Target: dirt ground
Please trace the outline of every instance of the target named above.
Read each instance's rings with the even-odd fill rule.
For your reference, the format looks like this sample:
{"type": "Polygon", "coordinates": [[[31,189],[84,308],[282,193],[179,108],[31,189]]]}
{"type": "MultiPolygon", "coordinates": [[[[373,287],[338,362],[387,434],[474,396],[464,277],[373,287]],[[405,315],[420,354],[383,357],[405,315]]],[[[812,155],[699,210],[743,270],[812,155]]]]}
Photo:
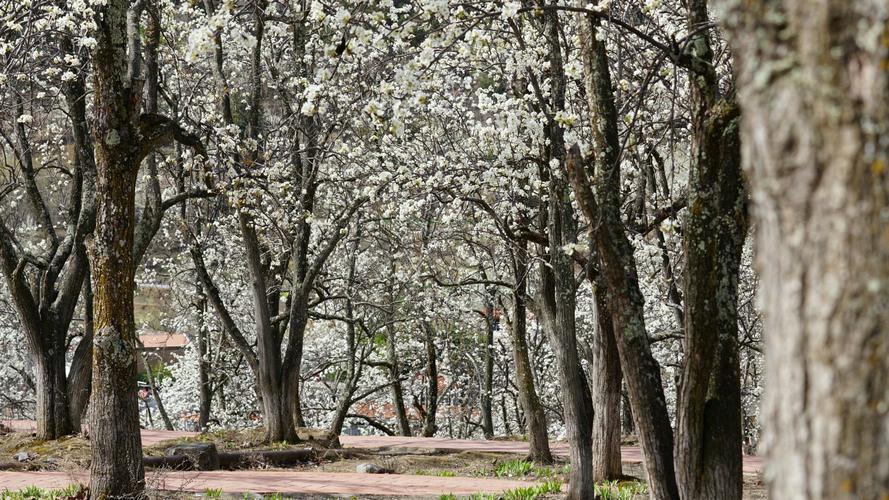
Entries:
{"type": "Polygon", "coordinates": [[[23,470],[27,471],[48,470],[57,471],[85,469],[89,467],[90,459],[90,448],[89,441],[81,436],[64,437],[57,440],[49,441],[38,440],[30,434],[14,432],[0,435],[0,470],[23,470]],[[22,452],[28,453],[30,458],[23,462],[16,460],[15,455],[22,452]]]}

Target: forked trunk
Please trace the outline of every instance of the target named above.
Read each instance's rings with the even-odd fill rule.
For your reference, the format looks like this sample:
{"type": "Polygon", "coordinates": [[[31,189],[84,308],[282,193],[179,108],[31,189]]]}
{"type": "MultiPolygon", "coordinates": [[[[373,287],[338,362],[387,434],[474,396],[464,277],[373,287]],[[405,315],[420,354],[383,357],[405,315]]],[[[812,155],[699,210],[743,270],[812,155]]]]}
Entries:
{"type": "Polygon", "coordinates": [[[406,410],[403,393],[403,389],[400,378],[400,367],[398,361],[396,346],[396,333],[394,328],[390,326],[387,330],[388,339],[387,344],[387,351],[389,367],[390,387],[393,404],[398,422],[399,433],[403,436],[411,436],[412,433],[406,410]]]}
{"type": "Polygon", "coordinates": [[[293,442],[297,441],[292,412],[292,404],[291,399],[287,397],[287,393],[270,385],[262,384],[260,388],[262,396],[263,412],[263,416],[266,433],[266,438],[268,442],[293,442]]]}

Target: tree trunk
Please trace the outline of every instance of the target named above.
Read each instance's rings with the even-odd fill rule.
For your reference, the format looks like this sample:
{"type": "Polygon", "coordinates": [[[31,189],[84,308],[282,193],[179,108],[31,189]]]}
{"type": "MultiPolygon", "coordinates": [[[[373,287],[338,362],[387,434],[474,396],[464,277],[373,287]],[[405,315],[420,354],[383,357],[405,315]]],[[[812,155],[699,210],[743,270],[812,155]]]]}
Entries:
{"type": "Polygon", "coordinates": [[[553,460],[549,445],[546,417],[536,391],[533,374],[533,368],[530,361],[527,342],[527,275],[529,263],[526,241],[516,243],[514,273],[516,284],[513,294],[514,306],[512,332],[512,344],[516,373],[516,382],[518,389],[520,404],[525,417],[529,443],[529,456],[535,463],[550,464],[553,460]]]}
{"type": "MultiPolygon", "coordinates": [[[[65,349],[57,347],[47,349],[35,358],[35,372],[37,415],[37,438],[46,440],[55,439],[72,433],[72,428],[69,412],[65,367],[65,349]]],[[[46,336],[49,339],[55,337],[55,332],[46,336]]]]}
{"type": "MultiPolygon", "coordinates": [[[[96,233],[91,255],[95,294],[94,303],[96,330],[94,340],[92,385],[93,389],[90,401],[90,430],[92,454],[90,476],[90,492],[95,498],[143,496],[144,479],[137,399],[135,337],[133,310],[134,274],[132,253],[135,216],[135,189],[138,164],[134,165],[126,152],[107,147],[108,139],[97,142],[98,195],[98,215],[96,233]]],[[[115,133],[119,126],[111,116],[115,111],[113,103],[118,97],[107,94],[111,89],[97,84],[96,137],[106,137],[115,133]]],[[[115,9],[125,10],[122,5],[109,6],[106,16],[114,23],[115,9]]]]}
{"type": "MultiPolygon", "coordinates": [[[[394,279],[390,278],[387,284],[387,298],[388,302],[387,317],[388,324],[386,328],[387,340],[387,358],[392,402],[398,423],[399,434],[407,437],[413,435],[405,406],[403,388],[401,381],[401,371],[397,351],[397,332],[395,328],[396,306],[394,279]]],[[[391,260],[389,268],[389,277],[394,277],[396,273],[395,260],[391,260]]]]}
{"type": "Polygon", "coordinates": [[[427,321],[423,322],[425,335],[424,336],[424,341],[426,352],[427,401],[425,412],[424,425],[422,431],[422,437],[433,437],[438,429],[436,421],[437,408],[438,404],[438,383],[437,354],[435,344],[435,332],[433,326],[427,321]]]}
{"type": "Polygon", "coordinates": [[[285,392],[281,390],[281,385],[265,382],[259,386],[262,399],[264,424],[266,432],[266,441],[271,442],[293,442],[297,440],[292,412],[291,399],[287,397],[285,392]]]}
{"type": "Polygon", "coordinates": [[[92,341],[93,337],[93,297],[91,280],[88,272],[82,286],[84,309],[84,323],[83,334],[74,353],[68,377],[69,418],[72,424],[72,431],[81,432],[81,423],[86,415],[91,389],[92,341]]]}
{"type": "Polygon", "coordinates": [[[886,138],[889,134],[889,83],[885,1],[833,0],[821,1],[726,2],[723,11],[738,71],[739,100],[743,109],[741,131],[744,163],[753,191],[761,297],[765,315],[766,387],[763,408],[766,473],[770,497],[785,499],[827,499],[886,498],[889,494],[889,298],[889,227],[886,208],[889,204],[889,176],[886,138]]]}
{"type": "Polygon", "coordinates": [[[200,431],[205,432],[210,418],[212,402],[212,389],[210,379],[211,364],[210,359],[209,336],[209,331],[204,322],[204,315],[206,311],[207,301],[203,293],[203,288],[201,284],[196,285],[196,295],[198,299],[195,304],[198,317],[198,351],[199,359],[198,363],[199,377],[199,410],[198,427],[200,431]]]}
{"type": "Polygon", "coordinates": [[[639,285],[633,248],[628,239],[621,219],[620,174],[617,160],[620,147],[617,129],[617,118],[606,49],[597,37],[599,21],[595,17],[583,15],[578,18],[583,43],[581,55],[585,73],[586,96],[591,117],[596,166],[595,187],[591,184],[578,151],[573,151],[568,163],[568,169],[578,202],[591,227],[591,239],[595,242],[602,275],[607,288],[607,302],[612,316],[620,363],[627,382],[628,394],[648,476],[652,499],[677,499],[678,495],[673,459],[673,435],[664,394],[659,365],[652,354],[644,320],[644,300],[639,285]]]}
{"type": "Polygon", "coordinates": [[[285,362],[283,366],[286,386],[285,392],[290,395],[291,417],[296,427],[306,427],[301,405],[300,388],[300,379],[305,330],[308,322],[308,307],[307,298],[302,293],[292,298],[289,332],[291,339],[287,350],[291,355],[285,362]]]}
{"type": "Polygon", "coordinates": [[[593,409],[592,429],[593,481],[600,482],[619,479],[623,475],[621,457],[621,396],[622,376],[618,351],[611,316],[608,310],[605,295],[597,290],[595,294],[597,331],[592,346],[592,373],[590,385],[593,409]]]}
{"type": "Polygon", "coordinates": [[[494,436],[493,413],[493,403],[492,399],[493,387],[494,354],[493,350],[494,336],[494,317],[493,302],[490,298],[486,301],[485,323],[484,372],[481,399],[482,426],[483,434],[486,439],[490,439],[494,436]]]}
{"type": "Polygon", "coordinates": [[[92,335],[82,337],[75,352],[68,378],[69,418],[72,425],[72,432],[81,432],[83,419],[86,418],[91,389],[92,335]]]}
{"type": "MultiPolygon", "coordinates": [[[[740,383],[738,350],[737,301],[738,275],[746,232],[746,192],[741,172],[737,106],[731,98],[720,98],[716,71],[713,67],[709,36],[703,31],[693,39],[695,59],[691,80],[693,141],[689,180],[688,218],[685,227],[685,252],[686,258],[684,359],[677,407],[675,455],[678,484],[682,499],[740,500],[743,490],[740,383]]],[[[710,21],[705,0],[689,3],[689,24],[691,28],[710,21]]]]}
{"type": "Polygon", "coordinates": [[[558,213],[548,216],[551,252],[549,265],[541,266],[540,314],[556,360],[563,410],[563,417],[570,449],[571,470],[569,476],[568,499],[592,499],[594,494],[594,482],[592,476],[592,428],[593,410],[588,387],[579,359],[575,327],[575,292],[572,257],[561,250],[567,244],[566,240],[570,230],[566,228],[571,209],[564,184],[551,177],[549,214],[558,213]]]}
{"type": "Polygon", "coordinates": [[[93,349],[92,391],[90,405],[91,464],[90,475],[90,493],[96,498],[121,497],[143,497],[144,485],[136,377],[137,368],[135,348],[136,340],[133,312],[134,276],[133,250],[135,218],[135,192],[138,167],[143,156],[138,149],[138,110],[134,109],[135,95],[142,91],[126,81],[128,1],[111,0],[100,10],[98,43],[93,53],[94,81],[93,135],[97,138],[95,149],[97,168],[96,198],[98,210],[95,235],[90,254],[94,296],[95,327],[93,349]]]}
{"type": "Polygon", "coordinates": [[[89,251],[94,294],[94,324],[92,386],[90,405],[91,464],[90,475],[90,495],[96,498],[144,497],[144,476],[137,395],[136,337],[133,306],[135,263],[134,253],[135,197],[138,170],[142,160],[156,148],[175,139],[204,151],[199,140],[184,131],[168,118],[155,114],[140,114],[139,107],[142,85],[139,24],[142,2],[131,6],[127,0],[109,0],[97,10],[96,45],[92,52],[94,104],[92,126],[95,141],[97,214],[95,236],[89,251]]]}
{"type": "MultiPolygon", "coordinates": [[[[359,359],[357,351],[358,343],[355,326],[356,322],[354,305],[355,291],[355,276],[356,262],[360,240],[360,230],[354,237],[349,249],[348,270],[346,285],[345,314],[346,322],[347,361],[348,365],[346,372],[346,386],[338,403],[330,431],[332,435],[337,436],[341,434],[345,419],[353,402],[353,398],[363,371],[363,359],[359,359]]],[[[355,223],[360,226],[360,220],[355,223]]]]}
{"type": "MultiPolygon", "coordinates": [[[[271,322],[266,282],[266,269],[262,262],[260,245],[252,217],[243,211],[239,211],[238,216],[246,254],[247,266],[251,280],[252,301],[254,308],[254,324],[256,331],[256,355],[258,362],[257,381],[262,398],[264,423],[266,428],[266,438],[268,442],[294,441],[298,439],[295,430],[291,404],[293,395],[286,383],[288,375],[283,364],[280,341],[271,322]]],[[[295,299],[292,307],[300,307],[295,299]]],[[[298,333],[291,330],[291,335],[298,333]]]]}
{"type": "Polygon", "coordinates": [[[399,432],[402,436],[411,436],[412,433],[404,401],[403,390],[400,378],[400,367],[398,360],[396,346],[396,332],[393,326],[387,326],[387,332],[388,336],[387,349],[389,367],[390,383],[390,389],[392,396],[392,401],[398,422],[399,432]]]}
{"type": "MultiPolygon", "coordinates": [[[[562,388],[562,399],[564,418],[570,449],[571,468],[567,498],[571,500],[592,499],[595,495],[592,474],[592,429],[590,424],[593,416],[593,410],[586,378],[580,363],[576,334],[576,292],[573,253],[569,248],[577,242],[574,210],[570,198],[570,187],[566,179],[567,155],[563,130],[551,116],[544,130],[550,142],[543,148],[547,167],[542,176],[547,183],[546,201],[541,203],[540,226],[546,227],[548,246],[540,253],[548,253],[548,262],[540,266],[541,276],[539,309],[556,361],[559,382],[562,388]]],[[[550,78],[552,114],[564,111],[567,80],[564,70],[558,12],[550,10],[544,12],[543,33],[547,40],[550,78]]]]}
{"type": "Polygon", "coordinates": [[[740,381],[738,359],[737,294],[738,274],[746,231],[745,192],[740,170],[737,113],[726,110],[731,104],[723,103],[703,112],[707,116],[695,124],[697,157],[690,170],[689,216],[686,226],[685,353],[678,404],[675,454],[679,487],[683,499],[716,499],[739,500],[742,492],[740,381]]]}

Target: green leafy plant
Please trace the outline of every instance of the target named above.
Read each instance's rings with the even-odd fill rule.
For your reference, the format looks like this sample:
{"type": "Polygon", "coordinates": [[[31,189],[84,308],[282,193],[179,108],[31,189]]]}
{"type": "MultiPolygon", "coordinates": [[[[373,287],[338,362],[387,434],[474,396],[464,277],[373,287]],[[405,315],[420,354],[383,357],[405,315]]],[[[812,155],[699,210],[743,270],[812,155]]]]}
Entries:
{"type": "Polygon", "coordinates": [[[65,488],[52,490],[44,489],[33,485],[17,491],[4,490],[0,493],[0,497],[4,500],[58,500],[81,499],[87,498],[86,490],[81,485],[73,484],[65,488]]]}
{"type": "Polygon", "coordinates": [[[526,475],[535,469],[533,462],[522,460],[507,460],[496,465],[494,471],[494,475],[498,477],[521,477],[526,475]]]}
{"type": "MultiPolygon", "coordinates": [[[[561,492],[561,482],[557,480],[549,480],[541,483],[525,487],[521,487],[506,491],[501,494],[479,493],[463,498],[466,500],[535,500],[544,495],[561,492]]],[[[459,500],[458,497],[452,494],[439,496],[439,500],[459,500]]]]}
{"type": "Polygon", "coordinates": [[[222,495],[222,489],[220,488],[210,488],[212,489],[207,489],[204,494],[205,497],[212,498],[220,498],[222,495]]]}
{"type": "Polygon", "coordinates": [[[645,483],[638,481],[606,481],[595,486],[595,493],[596,497],[605,500],[632,500],[637,494],[641,494],[647,492],[647,487],[645,483]]]}

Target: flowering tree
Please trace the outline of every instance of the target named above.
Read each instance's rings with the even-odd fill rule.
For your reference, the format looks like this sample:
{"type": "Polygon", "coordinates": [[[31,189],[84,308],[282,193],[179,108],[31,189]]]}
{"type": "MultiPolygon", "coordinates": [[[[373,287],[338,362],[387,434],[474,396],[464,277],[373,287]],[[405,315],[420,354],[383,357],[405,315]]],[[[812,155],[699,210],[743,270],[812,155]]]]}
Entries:
{"type": "Polygon", "coordinates": [[[653,498],[738,498],[742,436],[756,436],[762,325],[754,305],[758,283],[745,255],[746,201],[730,60],[704,1],[523,2],[402,1],[162,0],[155,2],[2,2],[2,135],[7,168],[0,233],[0,262],[17,327],[0,331],[0,341],[24,335],[33,368],[14,361],[0,375],[17,382],[3,394],[16,401],[35,396],[40,433],[49,438],[75,431],[90,385],[84,383],[94,355],[93,425],[97,492],[139,488],[138,443],[118,437],[136,424],[133,397],[135,318],[130,302],[136,283],[165,282],[172,307],[162,313],[162,324],[192,340],[158,390],[174,427],[193,414],[199,428],[264,426],[268,441],[297,441],[299,428],[471,437],[527,432],[532,460],[550,462],[549,436],[566,437],[571,445],[570,498],[590,498],[595,481],[619,478],[621,430],[639,435],[653,498]]]}

